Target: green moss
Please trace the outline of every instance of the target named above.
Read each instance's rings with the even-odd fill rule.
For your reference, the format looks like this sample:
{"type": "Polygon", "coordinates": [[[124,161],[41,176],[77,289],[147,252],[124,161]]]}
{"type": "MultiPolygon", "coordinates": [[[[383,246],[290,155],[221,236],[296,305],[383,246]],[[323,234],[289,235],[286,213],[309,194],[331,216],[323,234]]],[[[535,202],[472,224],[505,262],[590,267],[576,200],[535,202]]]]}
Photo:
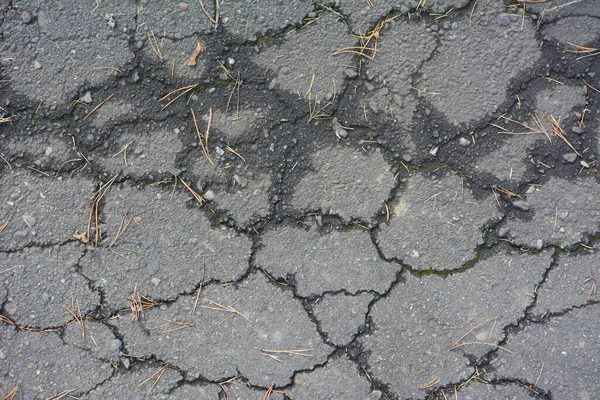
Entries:
{"type": "Polygon", "coordinates": [[[460,267],[456,269],[448,270],[437,270],[433,269],[423,270],[418,270],[406,265],[406,268],[411,274],[417,277],[429,276],[432,275],[447,276],[463,272],[469,269],[475,265],[479,260],[481,256],[481,251],[478,252],[475,258],[467,262],[460,267]]]}
{"type": "Polygon", "coordinates": [[[233,82],[230,80],[218,80],[215,82],[215,86],[220,87],[229,87],[233,82]]]}

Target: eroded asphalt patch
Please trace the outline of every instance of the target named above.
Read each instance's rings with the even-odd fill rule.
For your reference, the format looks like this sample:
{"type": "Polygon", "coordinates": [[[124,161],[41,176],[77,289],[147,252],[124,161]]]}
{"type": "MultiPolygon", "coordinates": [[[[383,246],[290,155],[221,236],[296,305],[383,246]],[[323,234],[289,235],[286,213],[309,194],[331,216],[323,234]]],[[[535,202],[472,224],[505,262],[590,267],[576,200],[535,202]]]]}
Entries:
{"type": "Polygon", "coordinates": [[[598,300],[600,213],[600,174],[596,165],[600,144],[600,3],[596,0],[484,1],[242,1],[156,2],[3,1],[0,23],[0,399],[116,398],[193,399],[595,399],[600,391],[600,307],[598,300]]]}

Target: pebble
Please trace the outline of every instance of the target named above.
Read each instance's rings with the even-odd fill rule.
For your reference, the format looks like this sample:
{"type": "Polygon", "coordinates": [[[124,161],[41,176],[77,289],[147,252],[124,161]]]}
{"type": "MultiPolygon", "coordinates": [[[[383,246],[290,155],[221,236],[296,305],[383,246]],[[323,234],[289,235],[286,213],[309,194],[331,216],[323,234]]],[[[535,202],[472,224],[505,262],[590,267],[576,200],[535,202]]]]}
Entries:
{"type": "Polygon", "coordinates": [[[269,84],[268,88],[271,90],[272,90],[276,87],[277,83],[277,78],[273,78],[269,84]]]}
{"type": "Polygon", "coordinates": [[[92,103],[93,99],[92,98],[91,93],[92,92],[88,91],[81,97],[81,101],[82,101],[88,104],[92,103]]]}
{"type": "Polygon", "coordinates": [[[348,137],[348,133],[342,126],[339,122],[337,118],[338,117],[334,117],[332,121],[332,127],[335,133],[338,138],[344,139],[348,137]]]}
{"type": "Polygon", "coordinates": [[[203,196],[205,200],[210,201],[214,200],[215,196],[215,195],[214,191],[210,190],[207,190],[204,194],[203,192],[203,196]]]}
{"type": "Polygon", "coordinates": [[[152,262],[147,265],[148,272],[152,275],[153,275],[159,272],[159,267],[157,263],[153,262],[152,262]]]}
{"type": "Polygon", "coordinates": [[[573,126],[571,129],[571,131],[577,134],[581,134],[582,133],[582,129],[578,126],[573,126]]]}
{"type": "Polygon", "coordinates": [[[31,65],[32,69],[37,70],[42,68],[42,66],[40,62],[36,60],[34,60],[31,65]]]}
{"type": "Polygon", "coordinates": [[[462,136],[459,140],[459,144],[464,147],[466,147],[470,145],[471,143],[469,140],[463,137],[462,136]]]}
{"type": "Polygon", "coordinates": [[[30,23],[32,19],[32,15],[28,11],[24,11],[21,15],[21,21],[26,24],[30,23]]]}
{"type": "Polygon", "coordinates": [[[521,200],[516,200],[512,202],[513,206],[520,210],[524,211],[528,211],[530,209],[530,205],[528,202],[521,200]]]}
{"type": "Polygon", "coordinates": [[[189,5],[189,4],[182,2],[179,3],[179,7],[182,11],[186,11],[188,9],[189,5]]]}
{"type": "Polygon", "coordinates": [[[12,302],[7,302],[4,307],[4,311],[10,315],[14,315],[17,311],[17,306],[16,304],[12,302]]]}
{"type": "Polygon", "coordinates": [[[572,163],[576,161],[577,157],[578,156],[574,153],[568,153],[562,155],[563,160],[568,163],[572,163]]]}
{"type": "Polygon", "coordinates": [[[111,346],[118,350],[119,349],[121,348],[122,344],[123,344],[121,340],[117,339],[113,339],[111,342],[111,346]]]}
{"type": "Polygon", "coordinates": [[[153,244],[153,239],[148,237],[144,237],[146,238],[141,239],[141,243],[144,248],[146,249],[150,248],[153,244]]]}
{"type": "Polygon", "coordinates": [[[215,151],[219,156],[223,156],[225,153],[223,149],[217,146],[215,147],[215,151]]]}
{"type": "Polygon", "coordinates": [[[358,72],[353,68],[346,68],[344,71],[347,77],[352,78],[354,78],[358,76],[358,72]]]}
{"type": "Polygon", "coordinates": [[[158,286],[160,282],[160,279],[157,278],[153,278],[151,281],[151,283],[155,285],[156,286],[158,286]]]}
{"type": "Polygon", "coordinates": [[[542,239],[538,239],[536,243],[536,248],[537,250],[541,250],[543,247],[543,241],[542,239]]]}

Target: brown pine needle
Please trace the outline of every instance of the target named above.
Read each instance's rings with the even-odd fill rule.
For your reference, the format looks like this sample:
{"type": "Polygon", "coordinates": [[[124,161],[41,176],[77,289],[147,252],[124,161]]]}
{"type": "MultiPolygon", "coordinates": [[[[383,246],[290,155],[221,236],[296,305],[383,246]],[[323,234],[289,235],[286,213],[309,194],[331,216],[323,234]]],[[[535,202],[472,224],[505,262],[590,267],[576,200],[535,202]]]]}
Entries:
{"type": "Polygon", "coordinates": [[[588,86],[588,87],[597,92],[600,93],[600,90],[594,87],[585,80],[582,81],[588,86]]]}
{"type": "Polygon", "coordinates": [[[210,15],[204,6],[202,0],[199,0],[199,2],[203,12],[214,26],[215,30],[216,30],[218,26],[220,7],[219,0],[216,0],[215,3],[216,7],[215,8],[215,16],[213,17],[210,15]]]}
{"type": "Polygon", "coordinates": [[[246,163],[245,159],[236,151],[228,145],[226,146],[226,150],[230,152],[238,157],[245,163],[246,163]]]}
{"type": "Polygon", "coordinates": [[[93,200],[88,219],[87,230],[85,237],[81,236],[82,242],[87,243],[84,239],[87,239],[88,243],[91,238],[92,219],[94,219],[94,226],[95,230],[94,235],[94,244],[96,248],[101,239],[101,233],[99,227],[100,220],[99,215],[99,204],[101,200],[110,187],[114,182],[118,176],[118,172],[114,177],[105,184],[101,184],[99,189],[92,197],[93,200]]]}
{"type": "Polygon", "coordinates": [[[567,42],[565,43],[573,48],[564,50],[567,52],[581,54],[587,54],[596,52],[600,49],[596,48],[589,47],[583,46],[578,45],[571,42],[567,42]]]}
{"type": "Polygon", "coordinates": [[[211,158],[209,154],[208,148],[208,144],[209,132],[212,120],[212,108],[209,108],[209,118],[207,126],[206,134],[204,135],[200,132],[195,114],[192,108],[191,111],[195,127],[198,139],[205,155],[210,164],[214,167],[215,165],[211,158]]]}
{"type": "Polygon", "coordinates": [[[12,167],[11,165],[6,158],[1,155],[0,156],[0,157],[7,165],[10,171],[11,169],[12,171],[12,167]]]}
{"type": "Polygon", "coordinates": [[[149,396],[152,391],[165,372],[168,366],[167,364],[164,364],[160,369],[151,376],[139,384],[138,385],[137,387],[141,387],[151,380],[153,381],[153,383],[149,390],[146,392],[146,396],[149,396]]]}
{"type": "Polygon", "coordinates": [[[87,114],[83,119],[84,120],[85,120],[90,116],[97,110],[106,102],[115,95],[113,94],[112,94],[106,98],[102,101],[87,114]]]}
{"type": "Polygon", "coordinates": [[[186,319],[186,322],[188,322],[194,314],[195,314],[202,290],[205,277],[205,258],[203,255],[202,262],[202,279],[199,284],[199,286],[195,300],[194,304],[190,313],[186,319]]]}
{"type": "Polygon", "coordinates": [[[454,343],[451,348],[453,349],[460,346],[459,345],[459,344],[464,338],[477,329],[489,323],[490,322],[494,322],[501,318],[503,318],[503,315],[499,315],[494,317],[493,317],[477,325],[471,329],[457,340],[454,343]]]}
{"type": "Polygon", "coordinates": [[[283,361],[276,356],[271,354],[263,353],[261,352],[260,354],[267,356],[272,359],[281,363],[283,363],[283,361]]]}
{"type": "Polygon", "coordinates": [[[72,309],[67,308],[69,307],[64,307],[67,312],[69,313],[80,326],[82,337],[85,337],[85,327],[83,319],[81,316],[81,310],[77,301],[77,307],[79,315],[79,317],[75,312],[75,305],[76,301],[72,296],[71,301],[71,307],[72,309]]]}
{"type": "Polygon", "coordinates": [[[474,344],[482,345],[486,345],[498,348],[499,349],[503,350],[511,354],[514,352],[504,347],[492,343],[480,341],[473,341],[471,342],[464,342],[452,348],[457,348],[462,346],[474,344]]]}
{"type": "Polygon", "coordinates": [[[597,285],[596,280],[595,278],[591,278],[591,283],[592,281],[591,287],[588,293],[588,300],[594,300],[595,302],[597,295],[597,285]]]}
{"type": "Polygon", "coordinates": [[[306,357],[312,357],[312,356],[311,352],[315,350],[314,348],[310,349],[299,349],[281,350],[277,350],[261,349],[261,352],[267,353],[284,354],[296,355],[306,357]]]}
{"type": "Polygon", "coordinates": [[[188,61],[187,65],[191,67],[196,65],[196,62],[198,57],[202,52],[204,49],[203,44],[202,46],[201,42],[197,42],[196,45],[194,53],[190,58],[188,61]]]}
{"type": "Polygon", "coordinates": [[[556,120],[553,116],[551,116],[546,118],[550,124],[552,129],[553,133],[566,143],[579,157],[583,156],[573,147],[571,143],[567,140],[565,131],[564,131],[560,125],[560,122],[556,120]]]}
{"type": "Polygon", "coordinates": [[[275,384],[273,383],[268,389],[263,398],[263,400],[270,400],[275,384]]]}
{"type": "Polygon", "coordinates": [[[217,59],[217,63],[218,63],[220,68],[224,71],[229,78],[233,80],[234,78],[229,69],[218,60],[217,59]]]}
{"type": "Polygon", "coordinates": [[[177,325],[177,327],[168,329],[166,330],[162,330],[161,333],[168,333],[184,329],[195,326],[195,323],[193,323],[185,321],[173,321],[166,318],[162,318],[169,323],[177,325]]]}
{"type": "Polygon", "coordinates": [[[158,102],[162,102],[163,101],[172,95],[176,93],[180,93],[178,95],[166,104],[165,105],[161,107],[161,111],[165,110],[168,107],[179,98],[198,86],[198,84],[194,84],[196,85],[191,85],[179,88],[172,91],[168,93],[164,96],[159,99],[158,102]]]}
{"type": "Polygon", "coordinates": [[[125,221],[127,215],[127,211],[123,216],[116,235],[115,236],[108,247],[109,248],[111,248],[125,231],[133,220],[132,216],[126,224],[125,221]]]}
{"type": "Polygon", "coordinates": [[[71,389],[70,390],[66,390],[50,397],[46,400],[59,400],[67,396],[73,391],[75,390],[71,389]]]}
{"type": "Polygon", "coordinates": [[[9,222],[10,221],[7,221],[3,223],[0,227],[0,233],[5,229],[9,222]]]}
{"type": "Polygon", "coordinates": [[[434,386],[440,383],[439,378],[440,377],[434,377],[434,378],[430,380],[430,381],[419,386],[419,389],[426,389],[434,386]]]}
{"type": "Polygon", "coordinates": [[[161,61],[164,58],[162,54],[161,47],[161,46],[156,37],[153,30],[152,30],[147,34],[149,42],[154,53],[161,61]]]}
{"type": "Polygon", "coordinates": [[[15,397],[19,389],[19,386],[17,385],[8,393],[3,397],[2,396],[2,400],[14,400],[15,397]]]}
{"type": "Polygon", "coordinates": [[[494,187],[493,190],[496,191],[497,191],[506,195],[510,198],[511,197],[522,198],[519,195],[502,187],[494,187]]]}
{"type": "Polygon", "coordinates": [[[140,315],[144,318],[144,310],[149,309],[159,304],[155,302],[140,294],[137,290],[137,282],[134,286],[132,295],[125,298],[131,302],[130,307],[132,311],[132,321],[140,321],[140,315]]]}
{"type": "Polygon", "coordinates": [[[193,196],[201,205],[207,201],[198,193],[194,190],[181,178],[178,178],[193,196]]]}
{"type": "Polygon", "coordinates": [[[230,312],[230,313],[239,315],[245,319],[249,322],[251,322],[252,321],[243,314],[237,310],[230,306],[225,306],[205,298],[204,300],[213,305],[212,307],[210,306],[199,306],[202,308],[220,311],[230,312]]]}

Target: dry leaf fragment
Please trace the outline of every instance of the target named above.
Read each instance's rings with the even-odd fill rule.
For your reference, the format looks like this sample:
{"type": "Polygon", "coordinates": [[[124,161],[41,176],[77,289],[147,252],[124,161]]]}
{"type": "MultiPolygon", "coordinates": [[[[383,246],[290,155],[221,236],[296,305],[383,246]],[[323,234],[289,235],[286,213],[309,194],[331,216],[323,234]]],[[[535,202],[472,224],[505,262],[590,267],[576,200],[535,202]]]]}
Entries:
{"type": "Polygon", "coordinates": [[[188,66],[190,66],[191,67],[196,65],[196,60],[198,56],[202,53],[203,49],[203,45],[199,42],[197,42],[194,54],[191,56],[188,62],[188,66]]]}

